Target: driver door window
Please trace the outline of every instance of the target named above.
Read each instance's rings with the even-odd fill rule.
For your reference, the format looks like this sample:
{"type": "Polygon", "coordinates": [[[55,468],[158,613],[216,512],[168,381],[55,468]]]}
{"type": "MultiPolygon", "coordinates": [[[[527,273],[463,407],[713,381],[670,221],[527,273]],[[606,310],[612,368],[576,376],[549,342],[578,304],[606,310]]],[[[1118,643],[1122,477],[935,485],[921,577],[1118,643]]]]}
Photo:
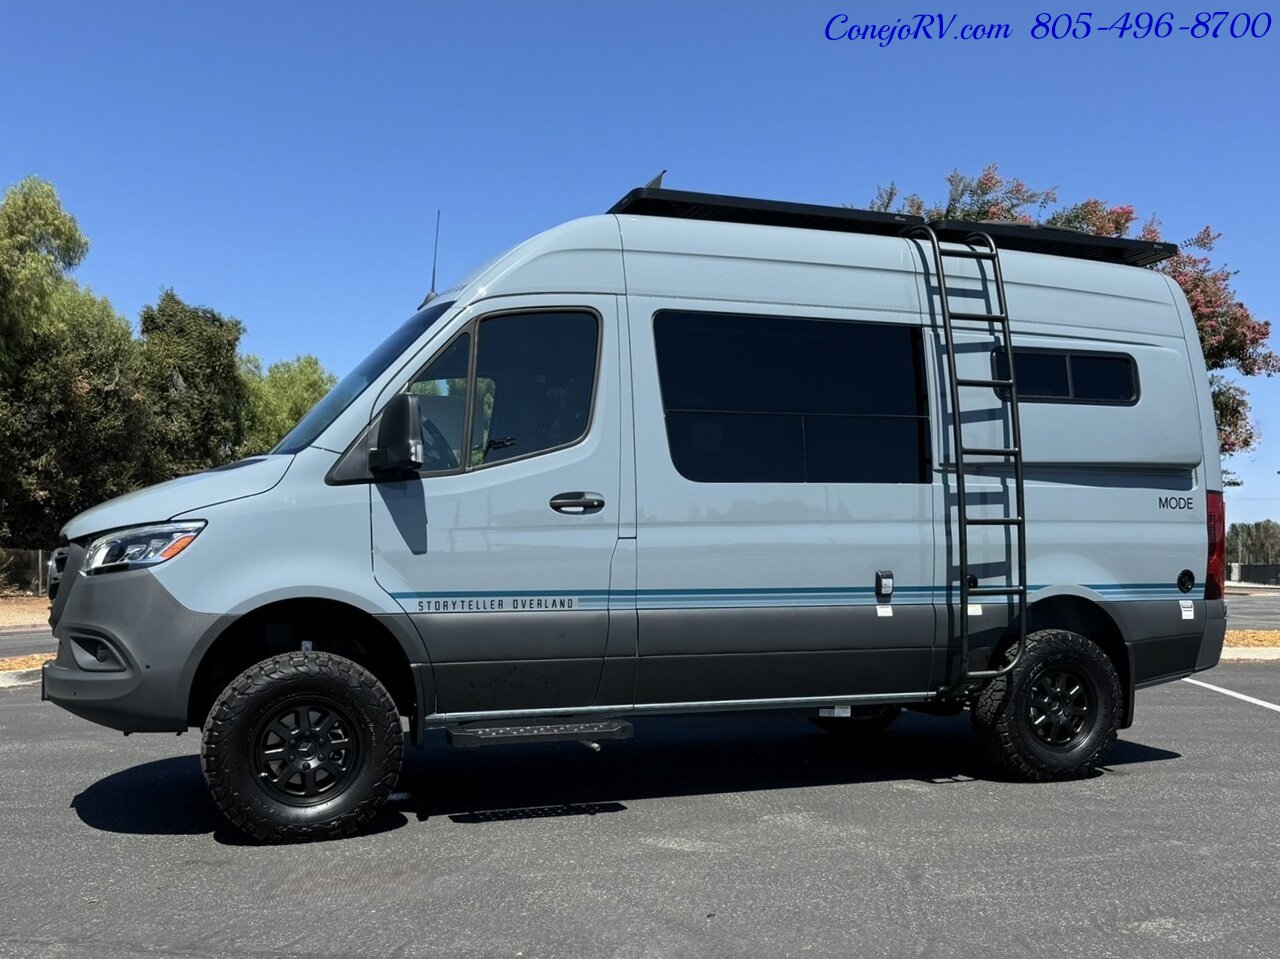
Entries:
{"type": "Polygon", "coordinates": [[[582,438],[590,426],[600,333],[597,315],[582,310],[501,314],[481,320],[477,332],[463,332],[410,385],[409,392],[418,396],[422,420],[423,474],[473,469],[568,446],[582,438]],[[478,340],[469,424],[467,413],[472,340],[478,340]],[[462,442],[469,428],[470,444],[462,442]]]}
{"type": "Polygon", "coordinates": [[[480,323],[477,363],[478,385],[472,431],[471,466],[481,466],[560,448],[574,443],[585,434],[589,424],[596,367],[599,325],[595,314],[583,312],[556,312],[552,313],[513,313],[485,319],[480,323]]]}

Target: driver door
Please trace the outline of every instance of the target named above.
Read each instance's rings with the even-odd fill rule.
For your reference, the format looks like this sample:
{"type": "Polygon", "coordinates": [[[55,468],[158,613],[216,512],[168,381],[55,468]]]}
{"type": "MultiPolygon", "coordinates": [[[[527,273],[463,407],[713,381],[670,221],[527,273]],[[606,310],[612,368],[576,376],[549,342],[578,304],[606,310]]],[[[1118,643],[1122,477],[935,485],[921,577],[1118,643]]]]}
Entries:
{"type": "Polygon", "coordinates": [[[619,533],[620,447],[616,302],[609,296],[503,298],[503,309],[477,315],[436,352],[405,387],[418,395],[423,419],[424,465],[419,477],[372,486],[373,570],[378,581],[413,619],[430,651],[437,688],[436,712],[471,712],[587,706],[597,697],[608,637],[610,568],[619,533]]]}

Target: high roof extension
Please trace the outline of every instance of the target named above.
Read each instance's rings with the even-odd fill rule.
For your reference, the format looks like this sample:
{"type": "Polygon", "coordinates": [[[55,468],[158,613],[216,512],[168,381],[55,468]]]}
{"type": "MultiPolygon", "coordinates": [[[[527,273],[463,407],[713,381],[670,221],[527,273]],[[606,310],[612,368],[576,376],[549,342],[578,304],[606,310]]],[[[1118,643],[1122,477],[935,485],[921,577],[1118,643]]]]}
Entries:
{"type": "MultiPolygon", "coordinates": [[[[791,227],[803,229],[896,236],[927,222],[920,216],[644,187],[631,191],[606,212],[610,213],[791,227]]],[[[1178,251],[1175,244],[1096,236],[1071,229],[996,221],[986,222],[942,220],[930,223],[941,241],[962,242],[974,232],[987,233],[999,248],[1137,266],[1148,266],[1173,256],[1178,251]]]]}

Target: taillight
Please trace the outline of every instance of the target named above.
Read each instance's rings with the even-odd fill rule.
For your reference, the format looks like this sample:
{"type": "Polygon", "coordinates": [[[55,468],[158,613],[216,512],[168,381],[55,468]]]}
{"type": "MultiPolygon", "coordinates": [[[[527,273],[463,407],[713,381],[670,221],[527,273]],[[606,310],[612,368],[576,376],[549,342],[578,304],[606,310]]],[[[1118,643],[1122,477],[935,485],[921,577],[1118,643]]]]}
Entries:
{"type": "Polygon", "coordinates": [[[1208,491],[1207,496],[1208,557],[1205,590],[1205,600],[1223,599],[1225,583],[1225,544],[1226,534],[1224,498],[1222,492],[1208,491]]]}

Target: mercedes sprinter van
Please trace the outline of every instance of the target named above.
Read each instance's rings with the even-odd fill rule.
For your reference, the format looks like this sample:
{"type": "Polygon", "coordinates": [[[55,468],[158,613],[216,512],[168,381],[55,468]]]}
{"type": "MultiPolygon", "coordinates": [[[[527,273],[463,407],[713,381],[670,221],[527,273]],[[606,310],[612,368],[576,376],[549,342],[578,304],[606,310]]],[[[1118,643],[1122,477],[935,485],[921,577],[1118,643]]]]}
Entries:
{"type": "Polygon", "coordinates": [[[203,730],[201,764],[215,803],[238,828],[267,841],[349,834],[371,819],[396,784],[404,742],[442,727],[455,745],[625,738],[635,716],[727,710],[806,711],[822,729],[853,736],[886,727],[903,708],[946,714],[968,709],[984,751],[1014,774],[1042,781],[1087,775],[1134,714],[1134,690],[1216,665],[1225,631],[1222,483],[1210,387],[1192,315],[1178,285],[1149,266],[1175,252],[1169,245],[1006,223],[925,222],[918,217],[641,188],[602,215],[571,221],[524,242],[430,302],[370,352],[270,453],[104,502],[69,521],[52,612],[58,657],[43,669],[43,696],[77,715],[126,732],[203,730]]]}

